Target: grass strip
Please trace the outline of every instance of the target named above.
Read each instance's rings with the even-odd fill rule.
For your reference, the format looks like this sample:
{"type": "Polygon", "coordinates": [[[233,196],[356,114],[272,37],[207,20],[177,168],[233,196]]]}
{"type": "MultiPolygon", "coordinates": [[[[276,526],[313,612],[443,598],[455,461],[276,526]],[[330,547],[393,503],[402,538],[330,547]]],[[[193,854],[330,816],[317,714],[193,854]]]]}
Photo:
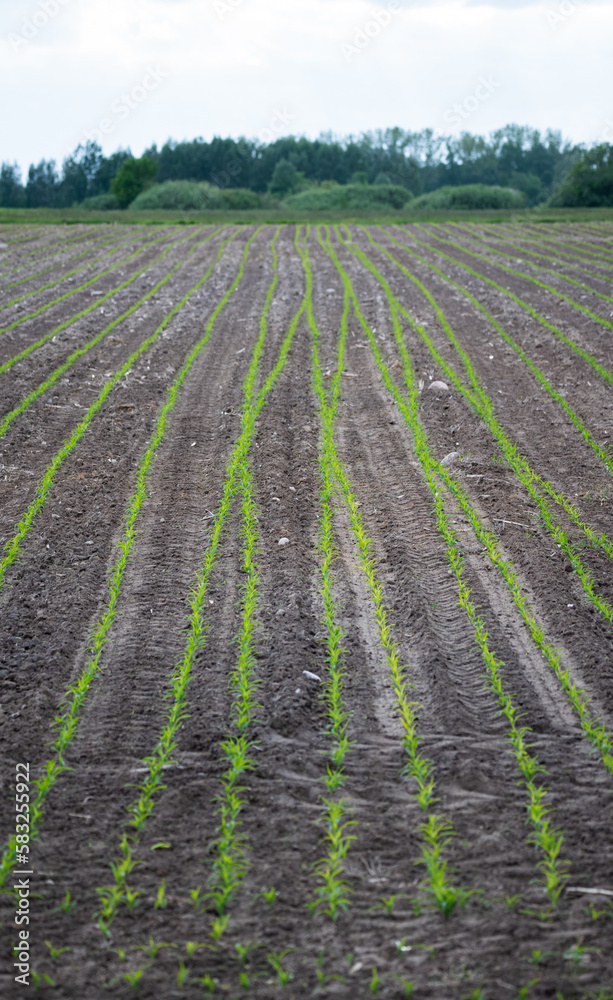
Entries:
{"type": "MultiPolygon", "coordinates": [[[[189,632],[183,657],[174,670],[168,694],[171,705],[158,742],[151,756],[143,760],[148,772],[137,799],[128,807],[133,844],[138,842],[142,828],[154,807],[157,793],[163,786],[161,775],[164,766],[170,761],[176,745],[176,738],[186,715],[187,691],[196,654],[205,646],[208,627],[205,614],[208,607],[206,600],[210,578],[217,559],[228,516],[241,483],[241,476],[249,455],[257,418],[267,400],[268,395],[285,365],[297,327],[305,307],[304,300],[291,321],[282,344],[277,362],[265,381],[250,408],[243,412],[241,433],[233,449],[228,466],[221,499],[214,519],[212,533],[204,558],[203,565],[190,594],[189,632]]],[[[130,906],[131,890],[116,876],[114,885],[99,889],[102,903],[99,924],[104,934],[122,902],[130,906]]],[[[247,736],[242,735],[238,745],[244,749],[244,754],[237,759],[237,766],[247,770],[249,765],[247,736]]],[[[246,392],[257,376],[257,363],[254,357],[247,377],[246,392]]],[[[223,929],[227,920],[223,917],[221,925],[223,929]]]]}
{"type": "MultiPolygon", "coordinates": [[[[108,578],[106,607],[91,636],[85,665],[76,683],[68,689],[63,699],[64,712],[55,719],[57,733],[52,746],[55,755],[44,764],[42,777],[36,781],[37,794],[31,805],[31,823],[32,837],[37,834],[42,821],[43,806],[48,794],[62,772],[69,768],[64,761],[64,754],[76,735],[84,703],[94,679],[100,670],[100,658],[116,615],[119,597],[127,563],[136,539],[136,525],[145,499],[151,465],[165,434],[168,418],[175,405],[182,386],[195,361],[209,341],[215,320],[237,285],[236,278],[208,321],[203,335],[190,352],[168,391],[166,401],[160,412],[149,444],[139,464],[135,488],[130,497],[122,537],[118,545],[118,554],[108,578]]],[[[216,258],[205,274],[165,319],[156,332],[160,334],[170,320],[208,278],[228,241],[220,247],[216,258]]],[[[9,839],[0,864],[0,886],[4,884],[14,862],[16,846],[14,837],[9,839]]],[[[241,264],[241,275],[248,250],[246,245],[241,264]]],[[[259,230],[249,240],[250,245],[259,230]]],[[[229,239],[236,238],[237,230],[229,239]]]]}
{"type": "MultiPolygon", "coordinates": [[[[161,254],[116,287],[97,299],[94,303],[67,319],[17,354],[0,365],[0,375],[9,370],[17,363],[23,360],[58,334],[85,316],[93,312],[156,265],[176,246],[190,239],[202,231],[202,229],[188,237],[183,236],[170,244],[163,250],[161,254]]],[[[205,237],[204,243],[212,237],[205,237]]],[[[222,231],[219,228],[216,232],[222,231]]]]}
{"type": "MultiPolygon", "coordinates": [[[[574,681],[569,670],[562,666],[559,653],[548,640],[545,632],[532,613],[529,602],[519,583],[512,562],[504,558],[499,550],[497,537],[485,527],[470,503],[468,496],[446,468],[431,455],[426,435],[417,417],[415,394],[419,392],[404,338],[396,338],[402,360],[406,383],[409,390],[409,406],[393,380],[382,358],[374,337],[359,308],[356,298],[356,313],[371,345],[376,364],[387,387],[412,431],[424,469],[434,472],[442,481],[464,512],[474,532],[492,562],[502,574],[515,604],[533,639],[560,683],[573,710],[577,715],[585,736],[599,754],[607,771],[613,776],[613,739],[603,723],[593,717],[589,707],[589,696],[574,681]]],[[[395,298],[385,278],[377,272],[379,282],[386,292],[389,302],[395,298]]],[[[350,252],[354,248],[341,241],[350,252]]]]}
{"type": "MultiPolygon", "coordinates": [[[[469,585],[464,574],[462,556],[454,533],[450,526],[440,480],[438,474],[441,467],[430,454],[425,433],[418,419],[419,393],[410,358],[405,346],[398,303],[382,275],[380,283],[387,294],[396,342],[401,350],[406,385],[408,392],[408,405],[398,390],[381,355],[374,336],[362,313],[351,282],[328,239],[325,246],[352,297],[355,313],[368,338],[378,368],[388,389],[392,389],[397,402],[402,401],[405,418],[412,431],[417,455],[425,478],[433,497],[437,528],[445,544],[447,559],[457,582],[459,603],[469,619],[487,671],[487,681],[509,726],[509,738],[527,795],[526,810],[531,832],[529,840],[541,850],[542,857],[538,865],[551,906],[556,907],[565,883],[567,864],[559,858],[564,835],[552,825],[549,808],[546,803],[547,789],[534,779],[546,772],[532,753],[526,738],[530,732],[529,726],[518,726],[519,711],[504,686],[501,674],[504,664],[495,655],[490,648],[483,618],[479,615],[472,599],[469,585]]],[[[438,816],[435,826],[441,826],[443,837],[449,834],[438,816]]],[[[433,794],[433,781],[428,793],[433,794]]],[[[374,264],[369,270],[375,274],[374,264]]]]}
{"type": "MultiPolygon", "coordinates": [[[[224,227],[220,227],[191,248],[187,256],[172,267],[170,271],[143,296],[84,345],[71,353],[67,360],[53,370],[47,378],[28,394],[10,411],[0,421],[0,438],[6,433],[13,422],[38,398],[54,385],[63,374],[80,358],[87,353],[161,289],[184,264],[189,257],[206,242],[222,231],[224,227]]],[[[170,251],[169,247],[152,263],[156,264],[170,251]]],[[[123,287],[135,280],[143,272],[141,271],[122,286],[123,287]]],[[[221,243],[220,250],[223,250],[232,237],[221,243]]],[[[6,369],[0,366],[0,374],[6,369]]],[[[29,352],[37,345],[31,345],[29,352]]]]}
{"type": "MultiPolygon", "coordinates": [[[[563,394],[553,387],[543,372],[496,319],[470,292],[435,265],[406,245],[397,240],[390,231],[379,227],[393,243],[434,272],[468,299],[474,307],[486,318],[488,322],[529,368],[539,385],[560,405],[583,438],[590,446],[613,475],[613,462],[608,454],[597,442],[590,431],[568,403],[563,394]]],[[[613,546],[604,535],[599,535],[582,522],[580,514],[574,505],[563,499],[561,494],[549,483],[533,472],[534,478],[556,502],[561,504],[572,519],[589,538],[591,543],[602,548],[613,558],[613,546]]],[[[382,246],[374,241],[371,235],[364,227],[360,227],[372,243],[412,281],[417,284],[427,297],[430,295],[421,282],[382,246]]],[[[451,342],[457,347],[455,338],[451,334],[451,342]]],[[[438,307],[431,297],[431,301],[436,311],[438,307]]],[[[445,330],[449,334],[448,325],[445,330]]]]}
{"type": "Polygon", "coordinates": [[[7,541],[4,547],[4,555],[0,563],[0,589],[4,584],[7,571],[17,557],[24,539],[29,534],[37,514],[46,503],[58,470],[86,432],[95,416],[114,387],[134,365],[138,360],[158,339],[161,333],[194,293],[203,285],[223,250],[221,246],[216,259],[206,273],[186,295],[168,313],[152,335],[144,340],[112,377],[107,380],[99,394],[73,432],[56,453],[38,484],[36,496],[16,526],[16,531],[13,537],[7,541]]]}
{"type": "MultiPolygon", "coordinates": [[[[404,773],[413,778],[418,788],[414,796],[420,808],[426,812],[428,818],[418,827],[422,842],[420,863],[426,867],[427,875],[423,883],[423,888],[443,915],[449,916],[458,904],[464,905],[470,895],[466,890],[453,884],[450,877],[445,853],[453,833],[452,826],[444,816],[430,811],[434,801],[435,785],[432,762],[420,754],[420,737],[417,730],[419,705],[408,698],[406,668],[400,661],[400,650],[393,637],[393,630],[385,604],[383,589],[378,580],[372,542],[366,533],[357,498],[338,454],[334,437],[334,412],[326,398],[319,352],[320,332],[314,315],[312,294],[313,280],[308,245],[299,248],[307,281],[307,315],[312,337],[312,351],[315,388],[322,428],[324,454],[345,503],[371,601],[380,644],[389,670],[398,713],[404,733],[402,742],[408,760],[404,773]]],[[[339,270],[346,291],[355,309],[355,296],[345,273],[339,270]]],[[[342,341],[336,378],[341,378],[344,361],[342,341]]],[[[318,241],[327,251],[329,243],[327,226],[325,242],[318,232],[318,241]]]]}
{"type": "MultiPolygon", "coordinates": [[[[0,329],[0,334],[6,333],[29,320],[37,317],[51,308],[91,286],[101,279],[139,256],[152,245],[161,241],[167,237],[161,238],[157,237],[144,246],[139,247],[135,252],[96,275],[79,286],[64,293],[39,307],[38,309],[15,320],[7,326],[0,329]]],[[[99,306],[101,302],[108,298],[108,293],[104,298],[100,298],[94,307],[99,306]]],[[[45,287],[50,287],[58,282],[53,282],[45,287]]],[[[177,243],[186,240],[183,236],[177,243]]],[[[169,249],[175,244],[170,244],[169,249]]],[[[25,295],[20,298],[28,297],[25,295]]]]}
{"type": "MultiPolygon", "coordinates": [[[[574,308],[586,315],[595,322],[604,326],[608,329],[613,330],[613,323],[579,303],[558,289],[543,282],[539,279],[496,261],[492,261],[482,254],[471,250],[452,240],[448,236],[444,237],[439,236],[432,230],[428,230],[425,226],[415,223],[416,227],[436,240],[454,248],[489,265],[527,281],[550,293],[558,299],[562,299],[574,308]]],[[[609,300],[609,296],[601,296],[609,300]]],[[[594,292],[590,289],[593,294],[601,294],[594,292]]]]}
{"type": "Polygon", "coordinates": [[[404,230],[400,230],[405,236],[409,235],[417,244],[430,250],[446,260],[468,272],[474,277],[495,288],[513,301],[532,316],[539,324],[545,327],[588,364],[606,381],[613,386],[613,373],[603,366],[587,351],[581,347],[529,304],[510,290],[470,267],[470,266],[449,255],[426,241],[421,240],[404,230]]]}

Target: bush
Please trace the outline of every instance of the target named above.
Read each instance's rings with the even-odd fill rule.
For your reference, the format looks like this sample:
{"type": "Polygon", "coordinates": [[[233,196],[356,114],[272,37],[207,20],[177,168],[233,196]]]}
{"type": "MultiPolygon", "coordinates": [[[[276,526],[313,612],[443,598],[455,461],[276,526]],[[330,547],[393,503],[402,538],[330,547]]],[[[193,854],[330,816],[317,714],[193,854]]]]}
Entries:
{"type": "Polygon", "coordinates": [[[411,210],[446,210],[450,209],[463,210],[515,209],[522,209],[525,205],[525,194],[515,189],[491,185],[477,184],[456,186],[445,186],[415,199],[411,206],[411,210]]]}
{"type": "Polygon", "coordinates": [[[343,210],[350,209],[361,210],[401,209],[414,196],[406,188],[396,185],[375,185],[351,184],[349,185],[339,185],[329,188],[313,187],[285,199],[284,204],[291,209],[308,212],[343,210]]]}
{"type": "Polygon", "coordinates": [[[108,193],[90,197],[85,199],[79,204],[79,208],[87,210],[118,210],[120,205],[115,195],[108,193]]]}
{"type": "Polygon", "coordinates": [[[260,198],[256,193],[246,189],[236,188],[220,189],[206,182],[184,181],[167,181],[167,182],[150,187],[135,199],[130,208],[134,210],[196,210],[251,209],[260,207],[260,198]]]}
{"type": "Polygon", "coordinates": [[[139,159],[131,158],[125,161],[111,182],[111,192],[117,199],[121,208],[126,208],[144,190],[153,183],[157,170],[156,162],[149,157],[144,156],[139,159]]]}
{"type": "Polygon", "coordinates": [[[563,180],[560,190],[550,201],[550,205],[564,207],[598,207],[613,206],[613,145],[604,143],[582,155],[563,180]]]}

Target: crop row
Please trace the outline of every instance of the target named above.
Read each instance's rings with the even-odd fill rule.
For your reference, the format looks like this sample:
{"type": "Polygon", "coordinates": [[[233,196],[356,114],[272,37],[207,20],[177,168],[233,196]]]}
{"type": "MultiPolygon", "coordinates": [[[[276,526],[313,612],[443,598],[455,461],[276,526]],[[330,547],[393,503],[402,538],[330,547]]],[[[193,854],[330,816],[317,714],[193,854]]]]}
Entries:
{"type": "MultiPolygon", "coordinates": [[[[443,481],[452,497],[458,502],[493,564],[498,568],[514,602],[527,626],[536,645],[545,658],[561,685],[573,710],[577,715],[585,735],[598,750],[605,767],[609,773],[613,775],[613,740],[604,723],[594,718],[589,707],[589,696],[574,681],[569,670],[562,666],[559,652],[547,638],[544,628],[538,623],[531,609],[528,597],[518,582],[517,573],[510,561],[502,556],[496,536],[484,525],[465,492],[446,467],[431,458],[437,473],[443,481]]],[[[408,390],[414,391],[415,380],[411,373],[410,362],[405,343],[403,339],[397,343],[403,360],[408,390]]],[[[400,312],[400,306],[387,282],[370,261],[369,268],[384,289],[389,302],[400,312]]],[[[407,422],[411,423],[411,417],[401,393],[390,378],[388,386],[407,422]]],[[[354,245],[343,241],[349,251],[359,256],[354,245]]],[[[565,538],[564,533],[560,531],[558,537],[565,538]]],[[[374,351],[376,343],[373,339],[371,343],[374,351]]],[[[415,422],[414,431],[419,426],[415,422]]]]}

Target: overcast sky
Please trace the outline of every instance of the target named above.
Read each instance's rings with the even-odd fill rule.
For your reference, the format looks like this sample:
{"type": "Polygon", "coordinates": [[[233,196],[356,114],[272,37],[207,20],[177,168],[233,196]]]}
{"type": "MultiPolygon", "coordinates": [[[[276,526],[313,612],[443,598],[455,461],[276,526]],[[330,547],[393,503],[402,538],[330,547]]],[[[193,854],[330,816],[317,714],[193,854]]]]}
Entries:
{"type": "Polygon", "coordinates": [[[207,0],[0,0],[0,160],[17,161],[23,167],[44,157],[59,160],[88,137],[99,139],[106,153],[127,146],[138,156],[151,142],[218,135],[258,137],[266,141],[289,133],[312,137],[329,130],[341,135],[397,125],[414,131],[428,126],[442,133],[486,132],[511,122],[561,130],[571,140],[589,143],[613,137],[613,0],[547,0],[541,4],[517,0],[485,3],[475,0],[207,0]]]}

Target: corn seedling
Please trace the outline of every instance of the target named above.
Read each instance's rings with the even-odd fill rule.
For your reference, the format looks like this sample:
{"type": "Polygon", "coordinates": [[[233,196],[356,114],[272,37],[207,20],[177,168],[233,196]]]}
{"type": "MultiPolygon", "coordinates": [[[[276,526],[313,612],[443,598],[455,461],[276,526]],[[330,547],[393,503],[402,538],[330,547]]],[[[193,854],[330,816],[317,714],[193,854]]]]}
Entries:
{"type": "Polygon", "coordinates": [[[414,982],[406,979],[400,976],[395,976],[402,989],[403,993],[403,997],[407,1000],[413,996],[414,982]]]}
{"type": "Polygon", "coordinates": [[[71,898],[70,891],[66,890],[64,899],[59,905],[58,909],[68,914],[72,912],[72,911],[76,905],[76,901],[71,898]]]}
{"type": "Polygon", "coordinates": [[[162,909],[168,907],[168,900],[166,896],[165,881],[163,881],[160,885],[157,890],[156,897],[154,904],[154,909],[162,909]]]}
{"type": "MultiPolygon", "coordinates": [[[[594,592],[591,579],[583,567],[577,554],[560,528],[554,524],[548,507],[543,497],[543,493],[560,506],[593,546],[599,548],[613,559],[613,544],[606,535],[597,533],[583,521],[576,505],[568,501],[553,485],[535,472],[513,442],[508,437],[496,419],[492,402],[481,385],[468,355],[462,348],[442,311],[429,291],[419,280],[367,232],[370,242],[410,279],[428,299],[455,349],[462,360],[474,390],[468,390],[453,369],[436,349],[432,340],[422,326],[414,321],[409,312],[398,302],[397,308],[420,336],[441,368],[488,426],[506,459],[536,503],[546,528],[563,547],[592,601],[594,592]]],[[[613,463],[605,449],[599,446],[592,434],[568,403],[563,394],[554,389],[544,374],[523,349],[504,329],[495,317],[467,290],[426,259],[395,239],[386,231],[392,242],[436,273],[469,300],[529,368],[539,385],[559,404],[578,431],[613,475],[613,463]]],[[[608,607],[605,602],[599,610],[607,616],[608,607]]]]}
{"type": "MultiPolygon", "coordinates": [[[[344,243],[375,276],[385,291],[390,308],[395,338],[402,358],[405,381],[409,394],[408,405],[393,381],[372,333],[361,313],[357,300],[354,295],[356,314],[368,339],[381,375],[412,431],[417,455],[427,483],[432,493],[438,530],[445,542],[448,562],[457,582],[460,607],[464,609],[471,624],[487,671],[487,680],[509,725],[509,738],[527,794],[526,806],[532,830],[530,838],[541,850],[543,856],[538,865],[552,906],[556,906],[565,883],[567,864],[559,858],[563,835],[552,827],[544,800],[547,790],[534,781],[544,770],[534,756],[530,754],[526,738],[530,728],[518,725],[517,709],[504,687],[501,675],[503,664],[490,649],[483,620],[476,610],[464,572],[456,537],[450,525],[440,487],[440,476],[470,516],[470,523],[478,530],[490,557],[508,571],[507,582],[512,581],[512,595],[540,639],[539,648],[546,646],[543,633],[527,610],[525,598],[516,582],[514,572],[500,556],[495,539],[483,527],[463,491],[443,467],[432,457],[425,433],[418,417],[418,388],[411,361],[403,337],[398,304],[386,280],[362,252],[344,243]]],[[[445,868],[434,843],[424,853],[423,862],[438,888],[437,895],[442,912],[451,912],[456,904],[443,887],[445,868]]],[[[424,837],[443,838],[447,843],[451,831],[439,823],[439,816],[430,827],[431,816],[421,829],[424,837]]],[[[344,273],[329,242],[327,247],[342,275],[344,273]]]]}
{"type": "Polygon", "coordinates": [[[208,943],[189,941],[185,943],[186,953],[188,958],[192,958],[199,950],[204,949],[211,949],[213,946],[208,943]]]}
{"type": "MultiPolygon", "coordinates": [[[[509,298],[532,316],[538,323],[546,328],[587,363],[609,384],[613,384],[613,374],[606,368],[598,363],[590,353],[582,348],[537,310],[510,290],[482,274],[456,258],[450,256],[431,244],[418,239],[413,235],[411,238],[419,245],[425,247],[489,285],[509,298]]],[[[559,298],[564,296],[557,290],[553,293],[559,298]]],[[[606,324],[606,322],[599,316],[599,321],[606,324]]],[[[434,237],[441,242],[446,242],[438,237],[434,237]]]]}
{"type": "Polygon", "coordinates": [[[373,912],[378,910],[382,910],[389,916],[393,915],[394,907],[397,899],[401,898],[401,894],[393,894],[388,897],[378,897],[378,902],[374,906],[370,908],[373,912]]]}
{"type": "MultiPolygon", "coordinates": [[[[485,245],[488,251],[497,255],[513,259],[513,255],[494,246],[491,238],[487,239],[482,232],[477,232],[474,227],[456,223],[455,228],[461,230],[461,235],[467,233],[478,244],[485,245]]],[[[543,251],[533,251],[503,235],[503,243],[521,252],[523,256],[534,257],[540,260],[557,263],[556,259],[543,251]]],[[[547,273],[578,286],[590,292],[595,290],[591,287],[571,278],[558,270],[543,268],[547,273]]],[[[586,276],[610,282],[610,276],[605,275],[589,270],[586,276]]],[[[566,265],[574,270],[586,271],[586,264],[583,260],[582,264],[566,265]]],[[[539,270],[543,269],[539,262],[539,270]]],[[[447,231],[448,227],[442,227],[447,231]]]]}
{"type": "MultiPolygon", "coordinates": [[[[28,298],[38,295],[50,288],[56,288],[62,283],[76,274],[97,264],[106,257],[114,255],[122,249],[120,245],[106,252],[97,259],[90,258],[87,262],[59,275],[53,280],[37,288],[25,292],[1,305],[0,310],[3,311],[19,303],[23,302],[28,298]]],[[[115,264],[110,268],[93,277],[87,284],[70,290],[69,296],[84,289],[89,284],[94,283],[118,267],[122,267],[131,260],[140,255],[152,243],[159,242],[159,238],[146,245],[141,247],[134,253],[115,264]]],[[[43,308],[49,308],[48,303],[43,308]]]]}
{"type": "Polygon", "coordinates": [[[128,972],[122,974],[120,978],[123,979],[135,990],[139,989],[145,972],[146,968],[139,969],[128,972]]]}
{"type": "Polygon", "coordinates": [[[48,975],[44,973],[39,974],[34,969],[30,969],[30,973],[35,990],[38,991],[42,986],[46,985],[54,988],[56,985],[52,978],[48,975]]]}
{"type": "Polygon", "coordinates": [[[369,985],[369,990],[371,994],[376,995],[378,992],[381,981],[375,966],[372,969],[371,979],[369,985]]]}
{"type": "Polygon", "coordinates": [[[176,945],[168,942],[160,942],[156,943],[150,935],[149,937],[147,945],[135,945],[133,950],[139,950],[144,952],[150,959],[155,960],[162,949],[171,948],[176,948],[176,945]]]}
{"type": "Polygon", "coordinates": [[[274,886],[267,890],[263,890],[260,894],[263,899],[267,902],[269,906],[272,906],[276,900],[278,894],[276,889],[274,886]]]}
{"type": "MultiPolygon", "coordinates": [[[[573,308],[588,316],[593,321],[613,331],[613,323],[596,313],[559,290],[537,278],[498,262],[488,261],[487,257],[460,245],[447,238],[440,237],[430,230],[424,230],[423,226],[417,224],[417,228],[425,232],[436,240],[446,245],[451,246],[472,257],[482,261],[503,271],[530,282],[553,295],[556,299],[565,301],[573,308]]],[[[491,284],[496,284],[479,274],[477,275],[491,284]]],[[[613,382],[613,375],[609,372],[609,381],[613,382]]],[[[603,297],[609,299],[608,295],[603,297]]]]}
{"type": "MultiPolygon", "coordinates": [[[[117,263],[80,285],[45,303],[33,312],[22,315],[7,326],[0,329],[0,335],[11,331],[28,320],[34,319],[41,315],[49,309],[82,291],[138,256],[144,251],[142,247],[127,258],[117,263]]],[[[115,294],[118,288],[103,297],[86,311],[91,311],[99,306],[100,302],[115,294]]],[[[184,237],[177,241],[177,243],[186,241],[184,237]]],[[[73,317],[69,322],[73,322],[77,317],[73,317]]],[[[148,268],[143,268],[141,273],[148,268]]]]}
{"type": "MultiPolygon", "coordinates": [[[[428,477],[438,507],[444,507],[435,480],[439,477],[460,506],[490,559],[502,574],[514,601],[534,641],[558,679],[572,707],[578,716],[585,735],[598,750],[606,769],[613,775],[613,739],[602,723],[591,716],[588,696],[573,680],[569,671],[561,666],[559,653],[547,639],[543,628],[537,622],[532,613],[526,596],[517,580],[515,569],[500,553],[496,536],[484,527],[464,491],[446,468],[433,460],[423,429],[417,418],[417,384],[403,337],[399,314],[399,305],[386,280],[363,253],[351,246],[350,250],[359,257],[377,278],[384,289],[390,305],[396,341],[402,358],[406,384],[409,389],[411,402],[409,408],[390,376],[371,332],[370,340],[380,372],[401,411],[412,428],[425,464],[431,471],[428,477]]],[[[585,589],[590,586],[577,557],[568,550],[585,589]]],[[[565,534],[558,528],[552,527],[554,537],[560,545],[567,542],[565,534]]],[[[606,618],[610,609],[592,592],[595,601],[606,618]]],[[[542,516],[547,519],[547,509],[541,504],[539,508],[542,516]]],[[[452,547],[457,548],[452,531],[448,537],[452,547]]],[[[362,319],[363,328],[368,332],[366,321],[362,319]]]]}
{"type": "Polygon", "coordinates": [[[267,962],[276,973],[281,988],[285,988],[293,978],[292,974],[287,970],[283,968],[282,961],[285,956],[293,951],[293,949],[287,949],[278,953],[269,953],[267,956],[267,962]]]}
{"type": "Polygon", "coordinates": [[[192,982],[198,985],[202,988],[204,995],[213,995],[218,984],[218,980],[211,977],[208,973],[201,977],[197,977],[192,980],[192,982]]]}
{"type": "Polygon", "coordinates": [[[516,1000],[527,1000],[528,995],[530,991],[533,987],[537,985],[540,980],[539,978],[535,978],[528,983],[521,987],[515,999],[516,1000]]]}
{"type": "Polygon", "coordinates": [[[217,917],[213,920],[211,927],[211,936],[215,942],[219,940],[227,928],[229,920],[229,914],[227,913],[217,917]]]}
{"type": "MultiPolygon", "coordinates": [[[[375,622],[390,673],[393,692],[404,733],[402,741],[408,760],[405,772],[414,779],[417,786],[416,801],[426,812],[434,802],[434,782],[432,763],[421,755],[419,749],[420,739],[417,732],[417,704],[407,697],[406,668],[401,665],[399,648],[393,638],[384,599],[382,587],[377,578],[372,550],[372,544],[365,531],[358,501],[337,452],[333,431],[334,409],[327,403],[318,349],[320,336],[312,306],[312,277],[308,250],[306,246],[301,255],[307,279],[308,308],[307,315],[312,336],[313,367],[315,375],[315,388],[321,416],[326,458],[344,500],[372,603],[375,622]]],[[[439,854],[426,866],[431,880],[427,884],[427,891],[432,892],[435,904],[444,913],[452,912],[451,900],[456,893],[458,901],[465,901],[466,891],[453,887],[439,854]],[[439,864],[439,880],[432,880],[431,874],[439,864]]],[[[322,247],[331,257],[341,277],[345,291],[360,322],[364,325],[351,282],[342,269],[330,242],[327,226],[325,239],[318,233],[318,239],[322,247]]],[[[338,392],[344,364],[343,349],[344,345],[341,338],[337,361],[337,371],[332,384],[332,399],[338,392]]],[[[430,848],[424,844],[422,851],[422,861],[426,865],[430,848]]],[[[434,826],[431,831],[435,834],[444,827],[434,826]]]]}
{"type": "Polygon", "coordinates": [[[188,979],[189,975],[189,971],[187,967],[183,961],[180,961],[179,968],[177,972],[177,984],[181,989],[185,985],[188,979]]]}
{"type": "Polygon", "coordinates": [[[50,957],[54,963],[60,955],[71,950],[69,947],[58,948],[53,946],[49,940],[45,940],[44,944],[45,943],[49,951],[50,957]]]}
{"type": "Polygon", "coordinates": [[[196,889],[190,890],[189,894],[195,909],[199,909],[202,902],[202,886],[198,886],[196,889]]]}

